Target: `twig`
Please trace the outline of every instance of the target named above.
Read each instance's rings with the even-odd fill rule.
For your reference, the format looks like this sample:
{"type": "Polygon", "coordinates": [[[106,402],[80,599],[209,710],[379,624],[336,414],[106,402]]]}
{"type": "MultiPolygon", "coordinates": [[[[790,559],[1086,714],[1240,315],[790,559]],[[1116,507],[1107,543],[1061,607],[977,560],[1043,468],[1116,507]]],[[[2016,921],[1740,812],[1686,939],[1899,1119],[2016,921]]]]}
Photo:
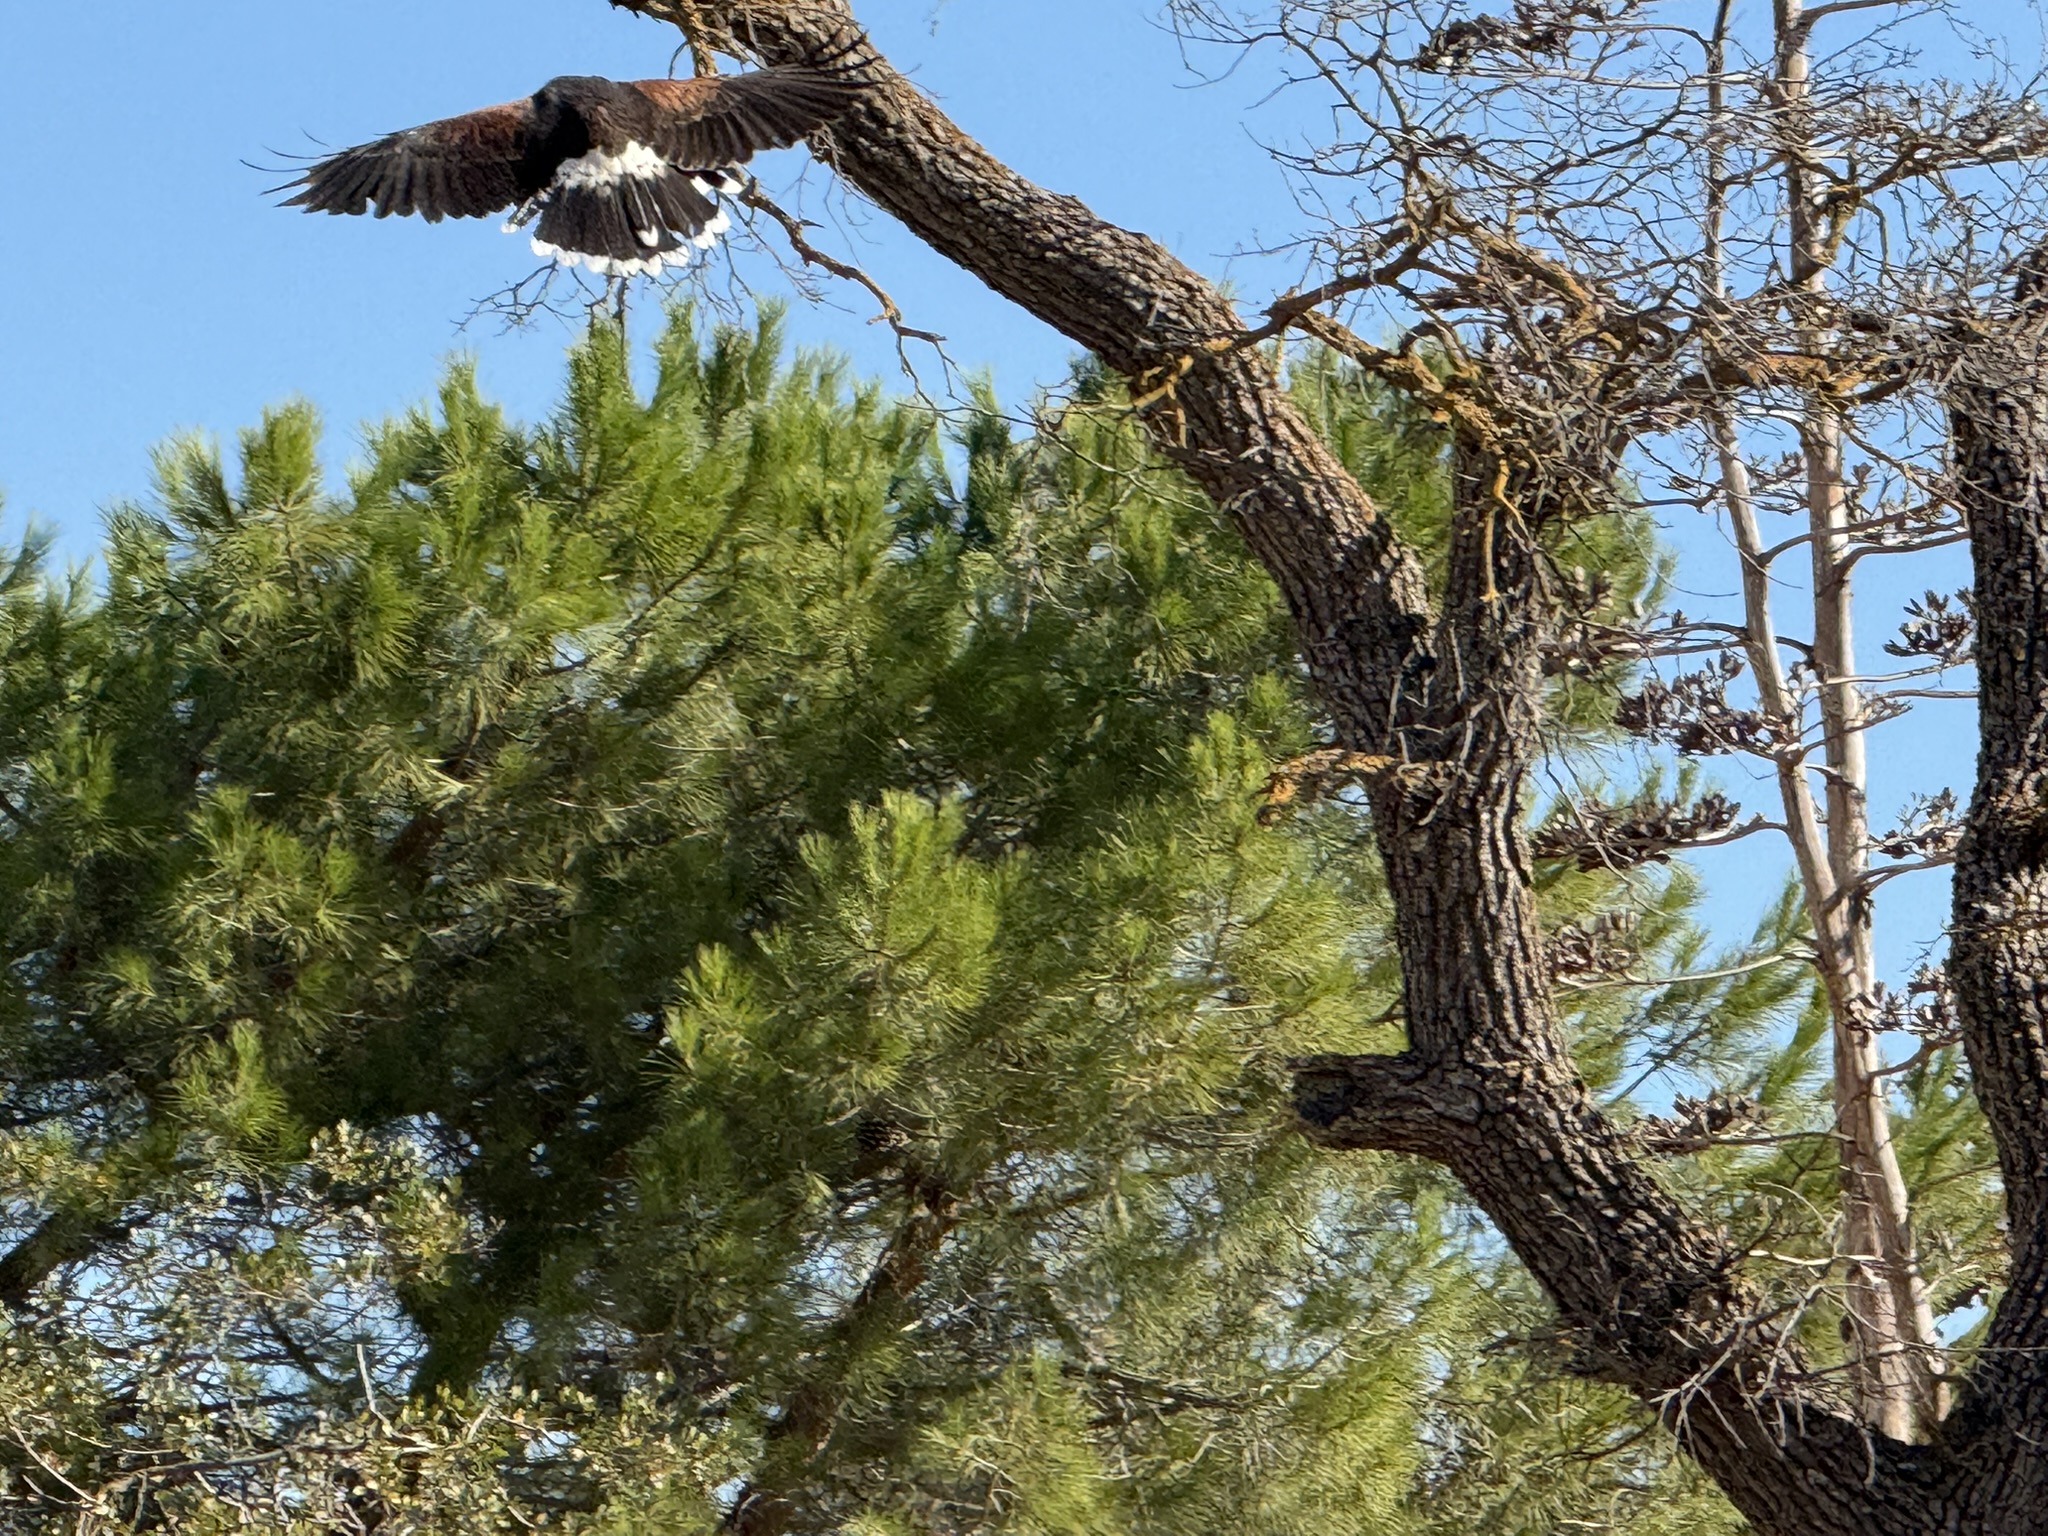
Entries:
{"type": "Polygon", "coordinates": [[[772,218],[779,224],[794,251],[805,264],[816,266],[843,280],[855,283],[871,294],[881,311],[869,323],[886,322],[900,341],[919,340],[939,349],[947,339],[941,334],[905,325],[901,309],[887,292],[861,268],[822,251],[809,241],[804,231],[814,225],[787,212],[760,191],[758,184],[751,183],[739,198],[743,204],[772,218]]]}

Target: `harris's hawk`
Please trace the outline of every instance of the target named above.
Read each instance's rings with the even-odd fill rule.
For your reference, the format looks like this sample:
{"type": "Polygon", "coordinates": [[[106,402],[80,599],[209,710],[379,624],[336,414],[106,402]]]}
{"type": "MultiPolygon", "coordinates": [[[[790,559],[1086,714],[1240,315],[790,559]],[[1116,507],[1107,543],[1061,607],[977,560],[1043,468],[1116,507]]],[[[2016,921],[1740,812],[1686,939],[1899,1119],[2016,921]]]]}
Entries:
{"type": "Polygon", "coordinates": [[[790,145],[840,115],[859,88],[840,72],[792,65],[726,76],[617,82],[593,76],[558,76],[530,97],[424,124],[321,159],[280,190],[298,189],[285,205],[338,214],[422,214],[427,220],[484,215],[514,207],[508,231],[538,219],[531,241],[535,252],[606,275],[652,274],[687,263],[694,249],[711,245],[729,224],[715,197],[744,187],[737,168],[758,151],[790,145]]]}

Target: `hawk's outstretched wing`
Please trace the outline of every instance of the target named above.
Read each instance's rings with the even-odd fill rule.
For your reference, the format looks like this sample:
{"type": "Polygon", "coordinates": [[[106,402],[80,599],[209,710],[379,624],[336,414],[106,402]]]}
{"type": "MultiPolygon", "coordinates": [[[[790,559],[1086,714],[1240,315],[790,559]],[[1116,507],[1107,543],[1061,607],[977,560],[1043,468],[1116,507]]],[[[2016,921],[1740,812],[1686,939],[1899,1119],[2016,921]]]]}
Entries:
{"type": "Polygon", "coordinates": [[[610,276],[658,273],[716,241],[729,222],[715,199],[744,187],[735,169],[759,151],[792,144],[841,114],[860,91],[843,68],[788,66],[726,77],[620,83],[593,76],[559,76],[532,97],[425,124],[321,159],[285,187],[286,205],[330,213],[421,214],[431,221],[518,207],[508,228],[532,224],[536,252],[610,276]]]}
{"type": "Polygon", "coordinates": [[[639,93],[658,108],[656,149],[674,166],[692,168],[721,168],[739,165],[759,151],[791,145],[842,113],[861,89],[840,75],[804,66],[786,66],[727,76],[625,82],[626,88],[639,93]]]}
{"type": "Polygon", "coordinates": [[[523,99],[432,122],[324,157],[283,189],[300,188],[284,205],[341,214],[360,214],[373,206],[376,218],[420,212],[430,222],[446,216],[481,216],[513,205],[520,197],[516,174],[532,103],[523,99]]]}

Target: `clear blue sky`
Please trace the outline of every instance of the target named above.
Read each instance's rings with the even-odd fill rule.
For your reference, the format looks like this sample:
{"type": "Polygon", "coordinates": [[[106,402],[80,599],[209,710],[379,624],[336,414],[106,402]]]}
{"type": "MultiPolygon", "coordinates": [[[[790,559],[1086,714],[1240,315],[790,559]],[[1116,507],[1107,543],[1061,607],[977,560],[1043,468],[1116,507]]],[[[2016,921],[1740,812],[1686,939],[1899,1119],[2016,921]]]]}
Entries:
{"type": "MultiPolygon", "coordinates": [[[[401,126],[525,94],[559,72],[639,77],[667,74],[677,33],[594,0],[371,0],[284,6],[252,0],[169,0],[145,6],[7,6],[0,27],[0,123],[15,150],[0,160],[0,202],[9,234],[0,261],[0,485],[10,522],[29,514],[63,527],[68,549],[89,550],[103,503],[144,489],[148,446],[174,429],[200,428],[226,438],[267,404],[295,392],[314,400],[344,444],[362,421],[420,398],[451,353],[474,352],[486,387],[524,415],[550,401],[568,331],[552,322],[507,337],[488,319],[458,335],[457,324],[477,301],[536,266],[523,238],[499,234],[497,219],[439,224],[307,216],[260,195],[277,180],[241,163],[361,141],[401,126]]],[[[1230,275],[1229,251],[1291,227],[1293,210],[1281,179],[1247,134],[1245,110],[1266,86],[1249,80],[1194,90],[1147,0],[869,0],[861,15],[884,48],[1010,164],[1164,240],[1214,276],[1230,275]]],[[[1072,348],[872,215],[855,232],[854,248],[920,327],[941,332],[963,365],[992,365],[1007,399],[1059,378],[1072,348]]],[[[894,351],[859,292],[839,291],[851,314],[825,309],[794,318],[797,336],[850,348],[866,369],[894,370],[894,351]]],[[[796,151],[762,165],[764,183],[778,191],[803,169],[796,151]]],[[[744,269],[750,283],[774,290],[774,265],[757,255],[744,269]]],[[[816,196],[823,180],[814,170],[806,202],[822,213],[844,201],[816,196]]]]}
{"type": "MultiPolygon", "coordinates": [[[[146,492],[149,446],[176,429],[199,429],[227,439],[266,404],[300,393],[324,411],[334,460],[346,459],[361,423],[424,397],[450,355],[473,353],[486,389],[528,418],[552,402],[569,328],[550,321],[506,335],[492,322],[457,330],[477,301],[534,268],[524,240],[499,234],[495,220],[443,224],[312,217],[274,207],[262,190],[278,180],[242,163],[360,141],[401,126],[524,94],[558,72],[633,77],[668,73],[675,33],[594,0],[367,0],[281,7],[271,0],[162,0],[117,6],[9,5],[0,15],[0,202],[8,230],[0,265],[0,485],[9,530],[29,515],[60,528],[68,555],[92,551],[101,506],[146,492]]],[[[1216,86],[1195,83],[1148,0],[865,0],[859,12],[884,50],[1012,167],[1156,238],[1257,305],[1294,278],[1287,262],[1234,256],[1301,227],[1286,185],[1255,140],[1291,140],[1313,121],[1308,97],[1264,103],[1273,77],[1254,66],[1216,86]]],[[[1016,402],[1063,375],[1069,344],[857,206],[850,249],[902,303],[910,323],[944,333],[958,362],[993,368],[1001,395],[1016,402]]],[[[1965,711],[1939,705],[1879,734],[1872,819],[1882,827],[1910,789],[1945,780],[1966,787],[1971,740],[1965,711]]],[[[1775,890],[1786,864],[1774,840],[1754,840],[1708,859],[1714,922],[1734,934],[1775,890]]],[[[838,289],[840,308],[798,308],[791,321],[797,340],[840,345],[871,373],[894,372],[894,348],[859,293],[838,289]]],[[[1942,887],[1922,877],[1890,886],[1879,911],[1886,968],[1899,975],[1940,928],[1942,887]]],[[[1671,530],[1689,564],[1680,581],[1698,594],[1728,593],[1734,566],[1708,524],[1671,530]]],[[[1901,570],[1873,590],[1864,648],[1874,657],[1899,590],[1961,583],[1959,560],[1937,571],[1901,570]]],[[[1770,784],[1723,759],[1715,773],[1755,810],[1770,806],[1770,784]]],[[[804,164],[794,151],[760,167],[770,190],[790,189],[804,164]]],[[[802,197],[814,214],[848,213],[813,170],[802,197]]],[[[774,266],[759,255],[741,258],[748,282],[775,292],[774,266]]],[[[1693,614],[1720,606],[1706,594],[1681,599],[1693,614]]]]}

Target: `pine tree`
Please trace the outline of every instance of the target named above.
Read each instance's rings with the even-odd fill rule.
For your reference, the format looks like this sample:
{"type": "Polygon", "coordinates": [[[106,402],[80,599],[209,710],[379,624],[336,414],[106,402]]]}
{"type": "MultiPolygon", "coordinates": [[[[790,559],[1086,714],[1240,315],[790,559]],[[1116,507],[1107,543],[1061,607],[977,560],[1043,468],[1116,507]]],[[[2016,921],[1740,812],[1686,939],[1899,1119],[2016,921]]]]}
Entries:
{"type": "MultiPolygon", "coordinates": [[[[112,516],[104,591],[45,576],[30,544],[0,582],[0,862],[14,899],[0,917],[7,1335],[0,1347],[0,1515],[22,1529],[498,1529],[545,1517],[593,1531],[1395,1532],[1547,1529],[1565,1510],[1670,1533],[1731,1529],[1725,1504],[1561,1358],[1509,1359],[1489,1346],[1537,1327],[1539,1299],[1442,1176],[1395,1159],[1314,1155],[1288,1128],[1286,1059],[1303,1049],[1386,1049],[1401,1033],[1380,878],[1357,801],[1335,780],[1278,803],[1319,739],[1275,591],[1185,482],[1147,455],[1107,379],[1084,367],[1064,412],[1020,439],[989,397],[951,429],[814,354],[783,360],[776,322],[703,334],[679,313],[657,343],[652,390],[635,394],[621,335],[599,325],[574,352],[561,408],[536,429],[508,423],[457,367],[435,404],[376,428],[341,494],[322,485],[314,412],[288,405],[242,436],[235,475],[198,440],[163,450],[154,502],[112,516]]],[[[1558,853],[1541,876],[1593,1086],[1654,1130],[1673,1091],[1758,1095],[1781,1120],[1817,1103],[1802,973],[1773,962],[1801,921],[1783,902],[1749,945],[1708,964],[1683,866],[1588,867],[1558,853]]],[[[1293,385],[1333,445],[1426,549],[1444,537],[1443,454],[1431,426],[1351,370],[1306,358],[1293,385]]],[[[1772,1148],[1708,1148],[1682,1177],[1738,1222],[1804,1176],[1772,1148]]],[[[1956,1232],[1987,1221],[1954,1094],[1929,1063],[1922,1177],[1953,1190],[1956,1232]]],[[[1572,551],[1613,606],[1651,591],[1662,570],[1639,525],[1619,516],[1572,551]]],[[[1560,756],[1605,751],[1619,663],[1556,677],[1560,756]]]]}
{"type": "Polygon", "coordinates": [[[1271,588],[1111,412],[1081,401],[1058,432],[1016,444],[991,403],[947,446],[932,420],[811,355],[781,365],[774,325],[701,337],[678,317],[638,399],[618,334],[600,326],[575,353],[562,409],[535,431],[508,424],[457,368],[436,404],[375,430],[343,496],[322,488],[312,410],[284,407],[243,437],[235,475],[198,441],[163,450],[155,504],[114,514],[103,595],[18,577],[6,596],[11,859],[8,1186],[23,1229],[7,1390],[21,1520],[96,1500],[97,1517],[199,1530],[241,1508],[505,1523],[513,1506],[633,1530],[716,1520],[721,1500],[750,1528],[903,1522],[1069,1530],[1235,1519],[1266,1529],[1405,1529],[1434,1303],[1411,1208],[1440,1224],[1441,1196],[1398,1168],[1323,1166],[1285,1132],[1282,1061],[1311,1038],[1386,1039],[1367,864],[1343,840],[1261,823],[1261,785],[1312,737],[1271,588]]]}

